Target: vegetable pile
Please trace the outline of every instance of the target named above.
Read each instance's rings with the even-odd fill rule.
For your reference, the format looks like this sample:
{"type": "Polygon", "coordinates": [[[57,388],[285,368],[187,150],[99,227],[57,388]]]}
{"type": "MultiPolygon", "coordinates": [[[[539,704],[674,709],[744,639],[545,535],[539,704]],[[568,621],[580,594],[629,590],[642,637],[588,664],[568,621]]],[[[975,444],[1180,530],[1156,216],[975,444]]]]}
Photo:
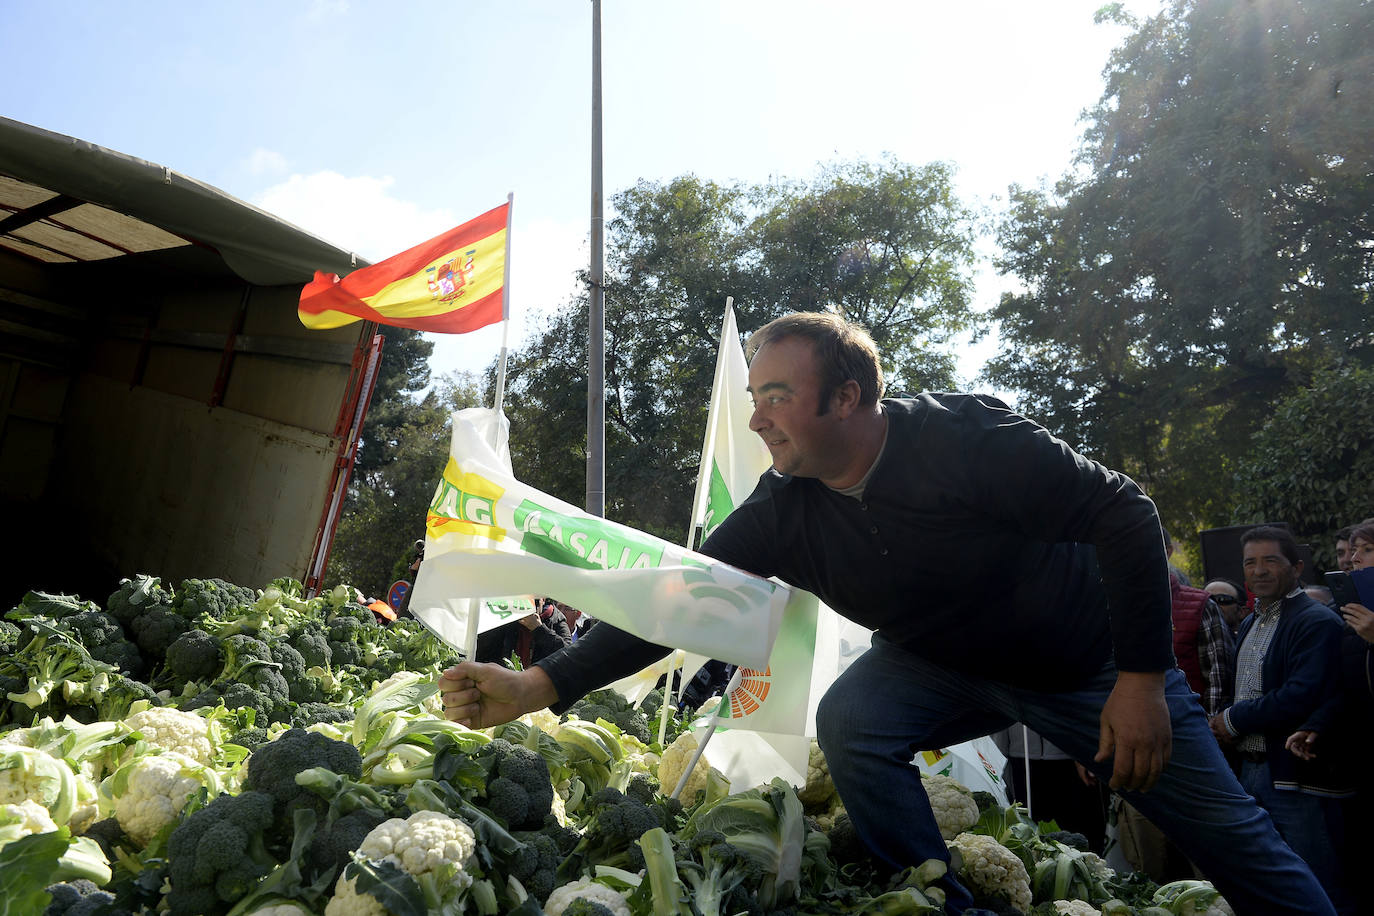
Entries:
{"type": "Polygon", "coordinates": [[[31,593],[0,622],[0,914],[226,916],[410,916],[463,913],[586,916],[724,916],[728,914],[943,913],[942,879],[951,866],[984,907],[998,913],[1219,913],[1224,903],[1205,881],[1157,887],[1139,875],[1116,875],[1078,839],[939,776],[928,784],[952,853],[952,866],[934,859],[893,877],[875,862],[854,833],[817,748],[803,788],[777,778],[762,786],[734,787],[703,758],[686,774],[697,741],[689,721],[672,716],[666,746],[655,743],[660,694],[635,705],[607,690],[592,694],[561,719],[546,710],[493,729],[472,731],[439,716],[436,678],[454,654],[411,619],[380,626],[371,612],[351,602],[347,586],[308,600],[295,580],[279,579],[256,591],[214,579],[186,580],[174,587],[143,575],[124,582],[102,607],[74,597],[31,593]]]}

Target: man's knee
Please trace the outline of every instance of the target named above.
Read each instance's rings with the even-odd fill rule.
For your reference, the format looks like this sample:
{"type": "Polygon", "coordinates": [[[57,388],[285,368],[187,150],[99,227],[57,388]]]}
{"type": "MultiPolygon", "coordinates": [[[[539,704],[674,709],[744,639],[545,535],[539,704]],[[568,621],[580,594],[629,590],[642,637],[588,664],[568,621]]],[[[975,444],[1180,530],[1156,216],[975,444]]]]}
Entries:
{"type": "Polygon", "coordinates": [[[843,746],[847,736],[847,712],[843,709],[847,704],[833,687],[822,696],[817,706],[816,719],[817,739],[823,751],[829,754],[843,746]]]}

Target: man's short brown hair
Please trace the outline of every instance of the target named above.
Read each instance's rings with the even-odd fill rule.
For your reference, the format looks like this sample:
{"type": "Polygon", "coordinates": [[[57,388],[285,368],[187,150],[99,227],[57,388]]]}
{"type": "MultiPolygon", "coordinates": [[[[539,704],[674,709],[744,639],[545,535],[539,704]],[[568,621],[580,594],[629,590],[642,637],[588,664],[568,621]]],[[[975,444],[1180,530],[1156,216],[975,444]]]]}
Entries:
{"type": "Polygon", "coordinates": [[[821,376],[818,414],[826,414],[832,396],[841,385],[853,379],[858,385],[860,393],[859,406],[872,406],[883,396],[885,383],[876,346],[867,331],[861,326],[830,312],[798,312],[783,316],[770,322],[752,334],[746,343],[746,355],[751,359],[764,345],[792,337],[805,339],[812,342],[817,358],[817,366],[821,376]]]}
{"type": "Polygon", "coordinates": [[[1291,565],[1296,566],[1301,562],[1301,556],[1295,539],[1289,530],[1272,526],[1257,526],[1246,531],[1241,535],[1240,542],[1242,546],[1255,541],[1270,541],[1278,544],[1281,552],[1285,558],[1291,565]]]}

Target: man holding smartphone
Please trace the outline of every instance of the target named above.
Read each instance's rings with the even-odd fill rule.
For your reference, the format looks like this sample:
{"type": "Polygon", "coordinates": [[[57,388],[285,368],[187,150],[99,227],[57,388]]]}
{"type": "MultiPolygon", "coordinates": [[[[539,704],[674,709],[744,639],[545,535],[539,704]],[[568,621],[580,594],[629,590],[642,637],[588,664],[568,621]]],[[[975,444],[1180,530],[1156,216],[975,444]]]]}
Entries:
{"type": "MultiPolygon", "coordinates": [[[[1075,453],[1040,427],[986,396],[932,394],[885,400],[877,351],[866,332],[831,314],[799,312],[772,322],[751,337],[749,387],[756,406],[750,425],[769,448],[774,463],[754,492],[703,544],[700,551],[740,568],[809,589],[842,615],[876,630],[872,648],[831,686],[817,712],[818,736],[840,795],[864,843],[895,869],[949,856],[910,755],[916,749],[949,746],[1022,720],[1106,780],[1165,830],[1215,881],[1238,912],[1329,913],[1321,888],[1233,778],[1172,655],[1170,595],[1160,524],[1153,505],[1131,480],[1075,453]],[[999,603],[967,588],[968,579],[996,584],[999,603]],[[969,574],[951,582],[952,568],[969,574]]],[[[474,727],[490,726],[544,706],[564,709],[584,692],[640,669],[670,650],[601,626],[572,647],[519,674],[468,662],[446,671],[440,683],[447,717],[474,727]]],[[[948,911],[963,912],[972,898],[952,876],[945,879],[948,911]]]]}

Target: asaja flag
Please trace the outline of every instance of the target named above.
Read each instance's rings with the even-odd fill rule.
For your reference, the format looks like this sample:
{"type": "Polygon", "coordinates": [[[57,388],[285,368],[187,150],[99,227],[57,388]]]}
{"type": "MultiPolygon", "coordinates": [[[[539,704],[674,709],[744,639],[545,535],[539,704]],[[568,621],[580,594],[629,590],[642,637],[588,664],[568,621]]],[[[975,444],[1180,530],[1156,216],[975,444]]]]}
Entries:
{"type": "Polygon", "coordinates": [[[435,631],[466,630],[469,599],[524,594],[549,595],[644,639],[739,664],[765,666],[791,589],[649,535],[590,514],[517,481],[474,421],[495,413],[482,408],[455,412],[451,454],[428,513],[426,548],[409,608],[435,631]]]}
{"type": "MultiPolygon", "coordinates": [[[[482,633],[536,612],[533,595],[527,594],[464,599],[455,599],[447,594],[448,586],[444,577],[426,561],[421,564],[411,596],[411,611],[442,639],[457,648],[467,652],[468,622],[473,613],[477,615],[476,633],[482,633]],[[423,613],[421,607],[432,609],[442,607],[442,612],[423,613]]],[[[509,448],[509,423],[500,411],[489,409],[472,409],[461,412],[469,428],[463,435],[475,435],[488,445],[493,459],[505,473],[513,477],[509,448]]],[[[486,546],[484,539],[477,535],[467,535],[450,530],[443,535],[447,549],[468,549],[486,546]]]]}
{"type": "Polygon", "coordinates": [[[315,279],[303,288],[298,308],[299,319],[307,328],[332,329],[360,320],[437,333],[465,333],[496,322],[504,317],[503,293],[510,204],[506,203],[436,238],[342,278],[316,271],[315,279]]]}

